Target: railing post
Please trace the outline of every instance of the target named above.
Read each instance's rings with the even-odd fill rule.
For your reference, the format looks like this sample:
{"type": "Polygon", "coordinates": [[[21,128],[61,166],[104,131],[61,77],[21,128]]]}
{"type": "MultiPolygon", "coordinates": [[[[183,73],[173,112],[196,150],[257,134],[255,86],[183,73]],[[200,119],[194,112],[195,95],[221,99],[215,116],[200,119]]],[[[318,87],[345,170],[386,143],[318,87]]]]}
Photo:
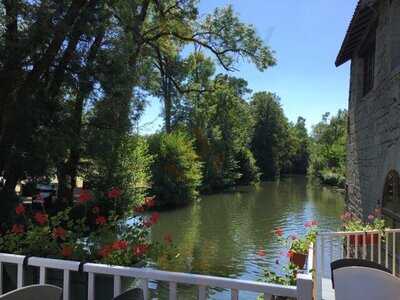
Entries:
{"type": "Polygon", "coordinates": [[[3,293],[3,264],[4,263],[0,262],[0,295],[4,294],[3,293]]]}
{"type": "Polygon", "coordinates": [[[322,251],[323,243],[323,238],[321,235],[317,235],[316,244],[316,269],[315,278],[317,286],[316,289],[316,300],[318,300],[322,299],[322,287],[323,267],[323,249],[322,251]]]}
{"type": "Polygon", "coordinates": [[[24,275],[24,268],[22,263],[19,263],[17,266],[17,288],[19,288],[23,287],[24,283],[23,281],[24,275]]]}
{"type": "Polygon", "coordinates": [[[313,296],[313,285],[312,278],[311,274],[299,274],[298,273],[296,282],[297,292],[297,299],[300,300],[312,300],[313,296]]]}

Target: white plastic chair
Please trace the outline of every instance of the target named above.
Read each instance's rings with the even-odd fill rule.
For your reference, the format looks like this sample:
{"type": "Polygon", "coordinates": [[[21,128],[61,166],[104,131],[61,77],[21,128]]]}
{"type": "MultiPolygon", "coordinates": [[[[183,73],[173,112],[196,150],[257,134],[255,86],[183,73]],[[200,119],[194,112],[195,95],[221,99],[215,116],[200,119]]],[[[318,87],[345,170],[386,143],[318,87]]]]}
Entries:
{"type": "Polygon", "coordinates": [[[44,284],[45,285],[34,285],[26,286],[16,290],[14,290],[0,296],[0,300],[60,300],[62,297],[62,289],[56,286],[44,284]]]}
{"type": "Polygon", "coordinates": [[[400,279],[384,271],[366,267],[354,266],[337,269],[333,271],[335,286],[335,296],[336,300],[353,300],[357,299],[368,300],[375,300],[379,299],[390,300],[396,300],[400,299],[400,279]]]}

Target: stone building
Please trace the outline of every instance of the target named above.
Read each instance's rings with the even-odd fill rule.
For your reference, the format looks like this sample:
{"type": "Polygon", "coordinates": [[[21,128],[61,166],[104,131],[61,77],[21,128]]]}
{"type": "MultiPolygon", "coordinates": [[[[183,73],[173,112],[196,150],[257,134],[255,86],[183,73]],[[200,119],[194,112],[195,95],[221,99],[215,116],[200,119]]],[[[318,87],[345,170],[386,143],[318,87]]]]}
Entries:
{"type": "Polygon", "coordinates": [[[381,207],[384,214],[392,222],[391,226],[400,227],[400,76],[400,0],[360,0],[357,6],[336,61],[336,67],[351,60],[348,134],[349,132],[347,171],[347,208],[361,216],[365,217],[377,207],[381,207]]]}

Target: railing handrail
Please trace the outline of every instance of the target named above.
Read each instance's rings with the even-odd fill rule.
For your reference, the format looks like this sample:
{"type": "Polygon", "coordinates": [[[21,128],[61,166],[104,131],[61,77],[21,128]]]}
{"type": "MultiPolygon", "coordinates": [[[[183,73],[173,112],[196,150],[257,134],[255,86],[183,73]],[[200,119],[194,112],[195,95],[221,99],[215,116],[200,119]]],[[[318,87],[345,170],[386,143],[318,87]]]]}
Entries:
{"type": "MultiPolygon", "coordinates": [[[[326,232],[319,232],[316,234],[324,237],[329,236],[342,236],[355,235],[370,234],[368,233],[377,234],[381,232],[382,231],[376,230],[366,230],[362,231],[346,231],[326,232]]],[[[392,233],[400,233],[400,228],[394,229],[388,228],[383,230],[385,231],[383,232],[392,233]]]]}
{"type": "MultiPolygon", "coordinates": [[[[312,290],[312,279],[311,274],[298,274],[298,279],[297,286],[286,286],[270,283],[205,275],[186,273],[165,271],[148,268],[140,268],[108,265],[93,263],[85,263],[81,270],[89,275],[89,279],[88,294],[92,295],[89,299],[93,298],[94,280],[93,274],[101,274],[114,276],[114,287],[119,294],[120,290],[120,277],[131,277],[146,281],[146,283],[153,280],[167,282],[176,288],[176,284],[188,284],[198,286],[199,290],[207,287],[229,289],[233,292],[246,291],[258,293],[262,293],[267,297],[275,296],[292,297],[300,299],[312,299],[304,297],[308,290],[312,290]]],[[[0,253],[0,272],[2,263],[12,263],[18,265],[17,280],[17,287],[23,286],[23,264],[25,263],[30,266],[35,266],[40,268],[40,282],[45,283],[45,268],[63,270],[69,279],[69,271],[78,271],[81,264],[79,261],[74,261],[58,259],[37,257],[30,257],[25,261],[26,256],[4,253],[0,253]]],[[[69,292],[67,290],[63,299],[68,299],[69,292]]],[[[64,284],[69,284],[65,279],[64,284]]],[[[0,274],[0,281],[2,278],[2,274],[0,274]]],[[[2,283],[0,282],[0,292],[2,283]]]]}

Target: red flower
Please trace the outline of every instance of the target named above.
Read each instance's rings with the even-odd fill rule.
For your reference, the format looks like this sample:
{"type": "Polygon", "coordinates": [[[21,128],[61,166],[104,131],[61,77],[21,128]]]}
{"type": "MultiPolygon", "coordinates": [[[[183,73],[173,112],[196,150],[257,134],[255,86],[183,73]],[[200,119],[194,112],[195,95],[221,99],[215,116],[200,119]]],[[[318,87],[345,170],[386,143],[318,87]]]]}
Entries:
{"type": "Polygon", "coordinates": [[[164,240],[166,244],[172,244],[172,238],[171,234],[167,233],[169,234],[165,234],[164,236],[164,240]]]}
{"type": "Polygon", "coordinates": [[[275,234],[280,237],[281,236],[283,235],[283,229],[281,228],[276,228],[275,230],[275,234]]]}
{"type": "Polygon", "coordinates": [[[11,232],[15,234],[20,234],[24,233],[25,230],[23,225],[19,224],[14,224],[12,227],[11,232]]]}
{"type": "Polygon", "coordinates": [[[104,258],[108,256],[112,251],[113,250],[111,245],[104,245],[99,251],[98,255],[104,258]]]}
{"type": "Polygon", "coordinates": [[[121,194],[121,191],[117,188],[113,187],[108,193],[107,192],[108,198],[113,199],[119,198],[121,194]]]}
{"type": "Polygon", "coordinates": [[[95,221],[97,225],[103,225],[107,223],[107,218],[103,216],[98,216],[95,221]]]}
{"type": "Polygon", "coordinates": [[[266,251],[264,249],[260,249],[257,253],[258,256],[262,257],[266,256],[266,251]]]}
{"type": "Polygon", "coordinates": [[[94,206],[92,209],[92,213],[96,215],[98,215],[100,212],[100,208],[98,206],[94,206]]]}
{"type": "Polygon", "coordinates": [[[318,221],[314,220],[313,220],[311,224],[312,226],[316,226],[320,223],[318,221]]]}
{"type": "Polygon", "coordinates": [[[48,222],[48,215],[44,213],[40,212],[37,212],[34,216],[35,221],[40,225],[43,225],[48,222]]]}
{"type": "Polygon", "coordinates": [[[160,217],[160,214],[157,212],[153,212],[150,218],[150,221],[152,225],[156,224],[158,221],[160,217]]]}
{"type": "Polygon", "coordinates": [[[65,229],[61,227],[57,227],[53,229],[52,234],[53,238],[55,239],[59,238],[63,240],[65,239],[66,233],[65,229]]]}
{"type": "Polygon", "coordinates": [[[79,201],[78,199],[79,204],[83,204],[93,199],[93,197],[91,193],[87,190],[81,190],[80,194],[79,195],[79,201]]]}
{"type": "Polygon", "coordinates": [[[146,228],[148,228],[152,226],[152,224],[150,220],[149,219],[145,219],[144,221],[143,219],[143,226],[146,228]]]}
{"type": "Polygon", "coordinates": [[[26,210],[24,205],[23,204],[19,204],[15,209],[16,214],[19,215],[24,214],[26,210]]]}
{"type": "Polygon", "coordinates": [[[351,212],[348,212],[344,213],[341,217],[342,221],[347,221],[351,219],[352,218],[352,214],[351,212]]]}
{"type": "Polygon", "coordinates": [[[149,249],[149,245],[145,244],[140,244],[135,246],[134,246],[132,250],[133,250],[133,254],[136,256],[141,256],[145,254],[149,249]]]}
{"type": "Polygon", "coordinates": [[[288,258],[292,258],[294,254],[295,253],[291,250],[288,250],[286,255],[288,258]]]}
{"type": "Polygon", "coordinates": [[[143,206],[139,206],[139,207],[134,208],[134,212],[139,213],[144,212],[144,210],[145,210],[143,206]]]}
{"type": "Polygon", "coordinates": [[[155,196],[151,196],[153,197],[145,197],[145,205],[149,208],[150,208],[154,207],[156,203],[155,202],[155,196]]]}
{"type": "Polygon", "coordinates": [[[128,246],[128,242],[124,240],[117,240],[119,241],[115,241],[112,245],[113,246],[111,246],[113,250],[123,250],[127,249],[128,246]]]}
{"type": "Polygon", "coordinates": [[[68,245],[62,245],[61,251],[61,255],[64,257],[68,257],[72,256],[73,252],[73,247],[72,247],[68,245]]]}

